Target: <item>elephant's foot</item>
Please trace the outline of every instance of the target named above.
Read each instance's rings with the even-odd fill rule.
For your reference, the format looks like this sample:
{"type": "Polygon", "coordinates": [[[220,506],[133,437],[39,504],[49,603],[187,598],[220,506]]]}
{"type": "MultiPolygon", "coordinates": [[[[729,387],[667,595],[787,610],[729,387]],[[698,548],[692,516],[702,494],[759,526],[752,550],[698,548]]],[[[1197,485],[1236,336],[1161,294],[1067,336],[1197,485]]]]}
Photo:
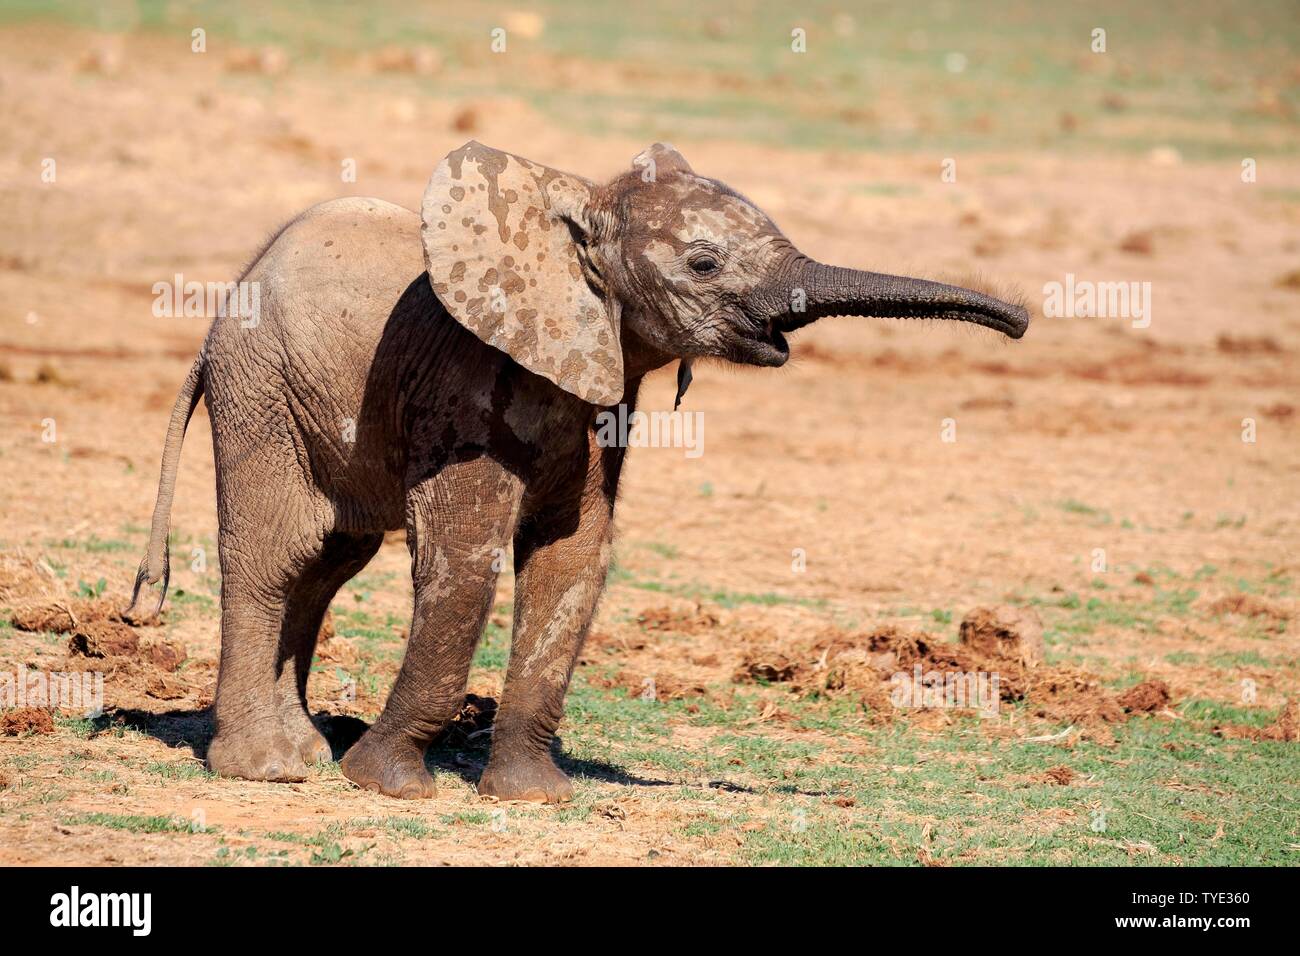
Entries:
{"type": "Polygon", "coordinates": [[[537,758],[526,758],[518,756],[492,757],[477,786],[480,796],[494,797],[501,801],[523,801],[547,803],[562,803],[572,800],[574,790],[571,780],[555,765],[549,753],[537,758]]]}
{"type": "Polygon", "coordinates": [[[424,749],[405,739],[383,738],[376,735],[372,728],[347,752],[339,764],[344,776],[360,787],[401,799],[422,799],[434,797],[436,792],[435,782],[424,766],[424,749]]]}
{"type": "Polygon", "coordinates": [[[332,747],[324,735],[318,730],[304,710],[295,706],[292,710],[286,710],[283,716],[285,734],[296,747],[303,761],[309,766],[330,762],[334,759],[332,747]]]}
{"type": "Polygon", "coordinates": [[[306,780],[308,767],[298,744],[291,741],[277,721],[271,724],[245,728],[221,729],[211,742],[208,749],[207,762],[210,769],[219,775],[261,781],[290,782],[306,780]]]}

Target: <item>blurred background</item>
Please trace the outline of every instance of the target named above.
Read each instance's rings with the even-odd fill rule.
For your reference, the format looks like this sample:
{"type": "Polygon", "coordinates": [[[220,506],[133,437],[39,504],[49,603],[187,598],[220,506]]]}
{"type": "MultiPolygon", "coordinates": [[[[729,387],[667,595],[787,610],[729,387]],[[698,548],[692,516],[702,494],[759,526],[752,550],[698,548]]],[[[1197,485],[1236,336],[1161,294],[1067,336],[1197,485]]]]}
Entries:
{"type": "Polygon", "coordinates": [[[662,137],[741,140],[809,150],[998,149],[1142,151],[1168,145],[1190,160],[1234,156],[1246,138],[1260,151],[1293,147],[1299,80],[1300,17],[1293,2],[1274,0],[1241,4],[1186,2],[952,2],[680,2],[629,4],[597,2],[475,3],[211,2],[5,0],[2,16],[9,25],[41,18],[53,27],[104,33],[103,72],[113,73],[112,36],[177,37],[200,25],[208,32],[210,54],[228,69],[268,76],[344,71],[358,96],[398,90],[473,108],[487,95],[516,99],[550,123],[579,132],[651,140],[662,137]],[[505,30],[507,55],[493,53],[488,40],[496,27],[505,30]],[[1106,56],[1091,52],[1091,30],[1107,30],[1106,56]],[[791,32],[805,31],[805,54],[793,54],[791,32]]]}
{"type": "MultiPolygon", "coordinates": [[[[0,190],[13,231],[2,241],[10,259],[138,281],[181,268],[218,280],[269,231],[310,203],[342,194],[371,194],[412,207],[438,158],[470,137],[600,180],[623,166],[646,142],[671,140],[708,174],[729,180],[770,212],[794,239],[835,255],[852,239],[851,264],[958,275],[977,272],[1036,291],[1042,280],[1098,263],[1113,273],[1136,264],[1154,281],[1204,239],[1220,254],[1245,253],[1231,223],[1207,206],[1220,198],[1249,217],[1268,209],[1274,223],[1295,224],[1300,198],[1291,167],[1300,119],[1300,12],[1285,0],[1234,6],[1208,2],[984,3],[654,3],[262,3],[0,1],[0,47],[6,52],[0,102],[8,135],[0,146],[0,190]],[[60,165],[58,187],[42,179],[46,159],[60,165]],[[1245,160],[1265,168],[1243,191],[1245,160]]],[[[1276,279],[1295,267],[1293,249],[1261,223],[1263,267],[1276,279]]],[[[1162,305],[1194,308],[1207,291],[1182,282],[1166,288],[1162,305]]],[[[1219,335],[1225,316],[1205,314],[1180,337],[1219,335]]],[[[1225,269],[1211,295],[1237,292],[1225,269]]],[[[1150,334],[1158,339],[1174,327],[1160,322],[1150,334]]]]}

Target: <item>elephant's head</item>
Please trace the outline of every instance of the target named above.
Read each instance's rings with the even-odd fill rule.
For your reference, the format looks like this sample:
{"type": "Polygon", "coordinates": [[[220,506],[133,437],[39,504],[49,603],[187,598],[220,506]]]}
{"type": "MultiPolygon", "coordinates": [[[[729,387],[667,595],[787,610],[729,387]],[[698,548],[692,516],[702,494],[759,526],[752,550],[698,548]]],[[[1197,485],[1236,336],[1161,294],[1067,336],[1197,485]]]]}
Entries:
{"type": "Polygon", "coordinates": [[[634,338],[664,361],[712,356],[751,365],[780,366],[790,356],[785,334],[825,316],[927,317],[971,322],[1019,339],[1029,325],[1026,309],[974,291],[934,282],[825,265],[802,255],[761,210],[722,183],[696,175],[677,151],[659,143],[639,155],[628,172],[604,186],[471,142],[445,157],[430,181],[421,207],[426,264],[434,290],[452,315],[484,341],[505,351],[523,366],[589,402],[605,406],[619,401],[624,391],[624,338],[634,338]]]}

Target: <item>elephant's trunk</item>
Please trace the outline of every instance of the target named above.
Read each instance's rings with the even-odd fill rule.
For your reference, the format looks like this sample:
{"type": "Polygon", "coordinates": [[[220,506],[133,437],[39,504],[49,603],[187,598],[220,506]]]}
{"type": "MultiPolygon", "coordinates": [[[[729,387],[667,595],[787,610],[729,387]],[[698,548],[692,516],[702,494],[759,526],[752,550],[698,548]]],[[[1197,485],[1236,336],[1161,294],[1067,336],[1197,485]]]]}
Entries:
{"type": "Polygon", "coordinates": [[[1021,338],[1027,329],[1030,320],[1025,308],[975,291],[931,281],[833,266],[797,255],[790,263],[781,281],[763,290],[757,300],[764,320],[771,321],[780,332],[793,331],[826,316],[907,317],[947,319],[968,322],[994,329],[1012,338],[1021,338]]]}

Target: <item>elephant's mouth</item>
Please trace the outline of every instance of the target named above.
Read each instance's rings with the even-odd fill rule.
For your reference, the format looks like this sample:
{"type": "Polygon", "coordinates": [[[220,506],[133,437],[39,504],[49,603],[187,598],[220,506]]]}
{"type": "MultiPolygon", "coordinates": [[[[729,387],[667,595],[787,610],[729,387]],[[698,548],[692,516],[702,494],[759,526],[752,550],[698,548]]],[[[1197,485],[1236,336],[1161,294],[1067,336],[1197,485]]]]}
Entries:
{"type": "Polygon", "coordinates": [[[740,363],[765,367],[779,367],[789,359],[790,354],[788,342],[777,320],[773,318],[761,319],[749,318],[741,329],[735,329],[728,344],[729,360],[740,363]]]}

